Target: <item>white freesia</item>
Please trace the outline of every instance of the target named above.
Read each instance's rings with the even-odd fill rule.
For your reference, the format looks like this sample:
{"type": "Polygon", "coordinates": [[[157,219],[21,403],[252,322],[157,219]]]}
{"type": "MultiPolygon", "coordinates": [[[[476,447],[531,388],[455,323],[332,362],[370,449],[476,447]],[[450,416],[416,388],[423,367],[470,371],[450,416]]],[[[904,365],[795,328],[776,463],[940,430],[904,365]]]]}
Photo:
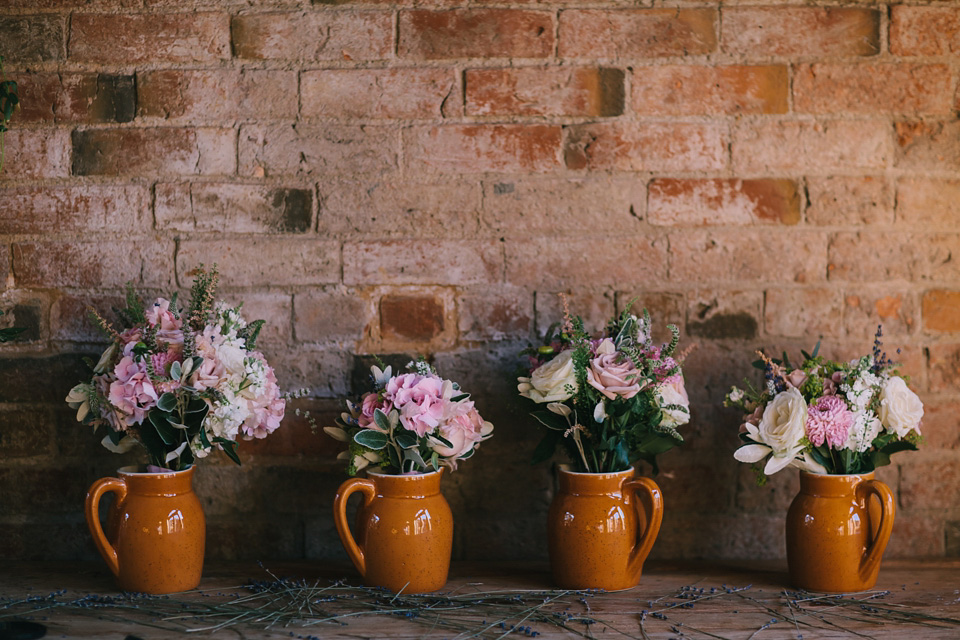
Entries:
{"type": "Polygon", "coordinates": [[[521,395],[539,403],[561,402],[570,398],[576,390],[576,381],[574,367],[572,360],[573,350],[568,350],[562,352],[552,360],[533,371],[530,377],[520,377],[518,388],[521,395]]]}
{"type": "Polygon", "coordinates": [[[895,432],[901,438],[907,435],[911,430],[915,430],[919,433],[921,420],[924,414],[923,404],[919,397],[911,390],[907,386],[904,380],[897,376],[889,378],[883,385],[880,396],[879,418],[883,426],[889,431],[895,432]]]}
{"type": "Polygon", "coordinates": [[[807,405],[797,388],[789,388],[776,396],[766,407],[759,425],[755,427],[749,423],[745,425],[750,438],[760,444],[752,444],[742,447],[735,452],[735,458],[742,462],[757,462],[769,453],[773,454],[765,465],[764,473],[769,476],[791,464],[804,447],[799,443],[805,434],[804,428],[807,417],[807,405]]]}

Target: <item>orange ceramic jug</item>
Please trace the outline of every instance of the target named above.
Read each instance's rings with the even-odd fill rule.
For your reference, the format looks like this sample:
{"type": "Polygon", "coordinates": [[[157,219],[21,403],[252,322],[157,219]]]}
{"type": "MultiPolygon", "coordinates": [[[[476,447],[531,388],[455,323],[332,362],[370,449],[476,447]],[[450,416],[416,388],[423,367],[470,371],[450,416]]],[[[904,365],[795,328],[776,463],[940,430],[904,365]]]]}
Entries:
{"type": "Polygon", "coordinates": [[[136,466],[118,469],[118,477],[101,478],[91,486],[86,497],[85,515],[96,546],[123,590],[155,594],[180,592],[196,588],[200,581],[203,567],[205,539],[205,520],[201,504],[192,489],[193,468],[177,472],[139,473],[136,466]],[[110,540],[105,535],[98,516],[98,505],[105,492],[116,492],[116,501],[109,516],[110,540]]]}
{"type": "Polygon", "coordinates": [[[874,479],[874,473],[855,475],[825,475],[800,471],[800,491],[789,508],[786,523],[786,537],[789,572],[794,586],[813,591],[836,592],[851,592],[869,589],[875,586],[882,556],[891,535],[895,513],[894,496],[886,484],[874,479]],[[871,496],[878,498],[878,502],[869,501],[871,496]]]}
{"type": "Polygon", "coordinates": [[[663,509],[661,492],[655,482],[648,478],[635,476],[634,469],[611,473],[577,473],[561,467],[559,471],[559,491],[551,504],[548,517],[548,546],[554,582],[562,588],[580,589],[591,588],[614,590],[630,588],[639,582],[644,562],[654,543],[661,525],[663,509]]]}
{"type": "Polygon", "coordinates": [[[339,487],[334,503],[334,517],[338,533],[347,552],[366,584],[385,587],[395,592],[416,593],[440,590],[446,583],[452,549],[453,519],[448,503],[439,491],[442,472],[413,475],[391,475],[369,472],[367,479],[355,478],[346,481],[339,487]],[[346,510],[348,497],[356,492],[362,492],[364,499],[357,518],[359,544],[349,529],[346,510]]]}

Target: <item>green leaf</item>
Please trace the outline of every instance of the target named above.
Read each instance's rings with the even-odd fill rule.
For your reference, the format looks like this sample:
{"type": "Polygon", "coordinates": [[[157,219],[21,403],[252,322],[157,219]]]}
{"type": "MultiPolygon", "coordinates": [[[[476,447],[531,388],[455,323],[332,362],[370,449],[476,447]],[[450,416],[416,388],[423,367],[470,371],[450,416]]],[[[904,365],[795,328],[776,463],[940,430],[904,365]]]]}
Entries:
{"type": "Polygon", "coordinates": [[[388,419],[386,415],[383,411],[379,409],[375,409],[374,414],[374,421],[377,427],[387,432],[391,431],[390,430],[390,424],[388,419]]]}
{"type": "Polygon", "coordinates": [[[550,429],[558,431],[567,431],[570,427],[564,418],[550,411],[535,411],[530,413],[530,415],[543,425],[550,429]]]}
{"type": "Polygon", "coordinates": [[[434,470],[439,470],[439,456],[436,452],[432,452],[430,464],[434,470]]]}
{"type": "Polygon", "coordinates": [[[146,449],[150,458],[154,460],[163,461],[166,455],[167,447],[163,439],[161,438],[152,422],[148,420],[143,423],[138,429],[138,433],[141,441],[146,449]]]}
{"type": "Polygon", "coordinates": [[[453,444],[450,441],[436,433],[432,434],[431,433],[431,437],[437,440],[442,443],[445,447],[449,448],[453,448],[453,444]]]}
{"type": "Polygon", "coordinates": [[[213,442],[220,444],[228,457],[238,465],[242,464],[237,454],[238,442],[219,437],[215,437],[213,442]]]}
{"type": "Polygon", "coordinates": [[[562,436],[558,431],[550,430],[544,436],[533,452],[531,464],[537,464],[549,459],[553,456],[557,444],[561,440],[562,436]]]}
{"type": "Polygon", "coordinates": [[[182,372],[182,364],[178,361],[176,361],[171,365],[170,372],[171,379],[178,381],[180,380],[182,372]]]}
{"type": "Polygon", "coordinates": [[[404,457],[405,461],[411,461],[415,464],[419,466],[419,468],[425,470],[427,467],[427,463],[423,459],[419,452],[415,449],[408,449],[404,451],[404,457]]]}
{"type": "Polygon", "coordinates": [[[365,429],[358,432],[354,435],[354,441],[362,446],[375,451],[383,450],[387,445],[388,441],[387,434],[370,429],[365,429]]]}
{"type": "Polygon", "coordinates": [[[158,400],[157,405],[156,405],[161,411],[169,413],[173,411],[177,406],[177,397],[172,393],[167,392],[162,394],[158,400]]]}
{"type": "Polygon", "coordinates": [[[192,397],[185,408],[185,414],[202,413],[205,415],[209,409],[209,405],[203,400],[197,397],[192,397]]]}
{"type": "Polygon", "coordinates": [[[169,424],[168,416],[162,412],[158,411],[152,411],[149,415],[149,421],[155,429],[158,435],[166,445],[175,445],[180,443],[180,437],[176,430],[169,424]]]}
{"type": "Polygon", "coordinates": [[[395,437],[397,444],[404,449],[409,449],[418,445],[418,439],[416,435],[410,432],[402,431],[398,431],[395,437]]]}
{"type": "Polygon", "coordinates": [[[465,393],[458,395],[451,398],[451,402],[459,402],[466,399],[470,397],[470,393],[465,393]]]}

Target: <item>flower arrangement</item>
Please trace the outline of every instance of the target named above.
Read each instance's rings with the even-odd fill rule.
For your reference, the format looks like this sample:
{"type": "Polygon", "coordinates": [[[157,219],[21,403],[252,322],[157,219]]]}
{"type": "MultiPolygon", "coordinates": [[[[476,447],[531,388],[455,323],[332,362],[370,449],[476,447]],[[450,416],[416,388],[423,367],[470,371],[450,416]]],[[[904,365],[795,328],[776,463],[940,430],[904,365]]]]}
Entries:
{"type": "Polygon", "coordinates": [[[237,439],[264,438],[279,427],[286,407],[273,371],[255,345],[264,321],[245,322],[240,308],[213,301],[219,278],[216,266],[208,273],[201,264],[195,271],[190,303],[185,311],[178,306],[176,293],[170,300],[159,298],[147,307],[129,284],[125,309],[117,310],[124,327],[120,333],[94,311],[93,316],[113,341],[93,367],[93,380],[76,385],[66,399],[82,424],[108,428],[102,444],[111,451],[122,453],[140,443],[147,451],[151,468],[183,470],[215,448],[221,449],[238,465],[237,439]]]}
{"type": "Polygon", "coordinates": [[[673,337],[669,344],[654,345],[651,336],[651,318],[645,309],[641,318],[630,313],[631,302],[621,314],[612,318],[600,339],[593,339],[585,332],[581,317],[571,317],[564,298],[564,322],[558,334],[554,334],[558,325],[550,326],[543,346],[523,351],[529,358],[529,375],[518,378],[520,395],[546,407],[530,414],[549,430],[534,452],[534,462],[540,462],[552,456],[558,444],[563,443],[578,472],[612,472],[626,470],[637,460],[645,460],[658,472],[656,457],[684,441],[677,428],[690,422],[689,402],[681,369],[685,355],[676,355],[680,331],[673,325],[668,325],[673,337]]]}
{"type": "Polygon", "coordinates": [[[462,391],[457,383],[441,378],[432,366],[421,359],[408,365],[408,373],[393,375],[391,366],[371,368],[374,389],[361,397],[359,403],[347,402],[347,409],[337,421],[337,427],[325,427],[323,431],[337,440],[349,443],[349,448],[337,457],[348,461],[348,474],[352,476],[369,465],[377,465],[382,472],[389,474],[425,473],[445,467],[455,471],[459,461],[471,458],[481,442],[492,436],[494,426],[482,418],[467,394],[462,391]]]}
{"type": "Polygon", "coordinates": [[[924,411],[922,402],[897,372],[897,367],[881,349],[882,329],[878,328],[872,354],[844,363],[827,360],[818,355],[819,343],[812,355],[802,351],[803,361],[799,367],[793,367],[784,352],[782,360],[771,359],[762,353],[754,365],[765,371],[765,388],[758,390],[748,383],[746,391],[734,386],[726,397],[725,406],[738,408],[746,414],[739,433],[744,445],[736,450],[735,458],[741,462],[756,463],[768,458],[758,478],[763,482],[767,476],[789,466],[819,474],[854,474],[867,473],[889,463],[891,454],[904,450],[916,450],[924,411]]]}

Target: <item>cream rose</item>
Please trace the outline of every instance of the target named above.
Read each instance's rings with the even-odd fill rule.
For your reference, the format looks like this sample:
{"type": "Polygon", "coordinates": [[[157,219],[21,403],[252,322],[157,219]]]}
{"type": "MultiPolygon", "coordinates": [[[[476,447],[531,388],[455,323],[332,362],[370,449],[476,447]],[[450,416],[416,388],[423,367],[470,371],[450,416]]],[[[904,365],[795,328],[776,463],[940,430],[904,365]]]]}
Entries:
{"type": "Polygon", "coordinates": [[[908,388],[905,382],[902,378],[895,376],[887,380],[882,387],[880,395],[880,405],[878,413],[882,425],[889,431],[895,432],[898,437],[904,437],[912,430],[920,431],[920,423],[924,414],[924,410],[922,402],[916,394],[908,388]]]}
{"type": "Polygon", "coordinates": [[[758,443],[741,447],[735,453],[735,458],[742,462],[757,462],[772,452],[763,472],[770,475],[790,465],[803,448],[799,441],[806,435],[804,429],[807,417],[807,405],[798,389],[790,388],[775,397],[766,407],[759,425],[746,424],[748,436],[758,443]]]}
{"type": "Polygon", "coordinates": [[[573,362],[572,363],[573,350],[568,350],[562,352],[550,361],[533,371],[530,377],[518,377],[518,389],[521,395],[539,403],[561,402],[570,398],[576,390],[576,381],[573,362]]]}
{"type": "Polygon", "coordinates": [[[610,400],[614,400],[618,396],[628,399],[636,395],[642,389],[637,381],[638,373],[636,368],[632,361],[624,355],[617,352],[613,340],[606,338],[597,346],[596,357],[591,360],[587,375],[587,382],[610,400]]]}

